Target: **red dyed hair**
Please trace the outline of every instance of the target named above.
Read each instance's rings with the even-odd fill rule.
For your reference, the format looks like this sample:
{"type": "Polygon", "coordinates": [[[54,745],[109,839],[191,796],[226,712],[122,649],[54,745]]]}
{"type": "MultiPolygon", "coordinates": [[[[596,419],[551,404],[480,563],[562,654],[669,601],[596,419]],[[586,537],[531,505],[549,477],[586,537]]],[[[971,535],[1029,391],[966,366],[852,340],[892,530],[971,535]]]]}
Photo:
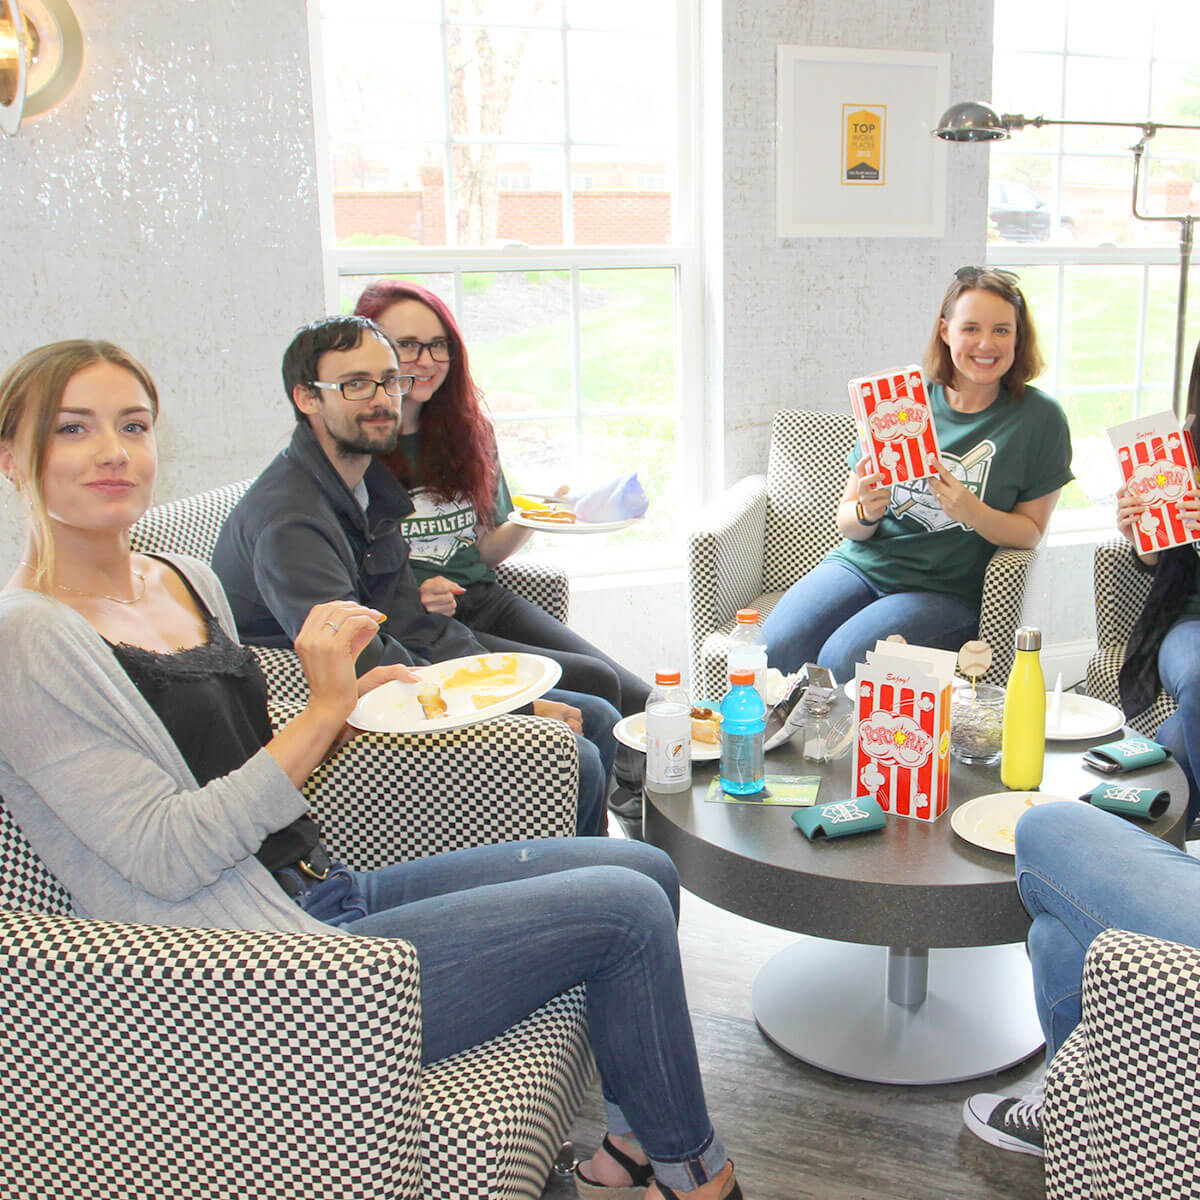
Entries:
{"type": "Polygon", "coordinates": [[[444,501],[461,495],[471,502],[484,529],[494,525],[494,498],[498,469],[494,431],[482,407],[482,394],[471,377],[467,351],[453,313],[437,295],[418,284],[397,280],[380,280],[368,286],[358,299],[354,313],[375,320],[395,303],[413,299],[423,304],[439,318],[449,343],[451,356],[447,378],[421,410],[419,459],[415,478],[403,450],[398,448],[382,460],[405,487],[422,486],[444,501]]]}

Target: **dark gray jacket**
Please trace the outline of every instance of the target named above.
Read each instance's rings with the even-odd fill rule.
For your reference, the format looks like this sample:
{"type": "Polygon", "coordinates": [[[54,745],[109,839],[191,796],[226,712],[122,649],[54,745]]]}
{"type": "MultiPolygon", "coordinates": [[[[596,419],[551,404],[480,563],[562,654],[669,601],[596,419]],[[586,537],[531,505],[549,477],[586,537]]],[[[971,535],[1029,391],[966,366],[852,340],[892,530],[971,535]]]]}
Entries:
{"type": "Polygon", "coordinates": [[[379,664],[436,662],[486,652],[467,627],[452,618],[427,612],[421,603],[418,582],[409,563],[409,548],[400,531],[400,523],[414,508],[408,493],[379,461],[373,461],[364,477],[369,503],[365,513],[326,455],[307,423],[298,425],[288,447],[271,462],[235,508],[220,534],[212,562],[227,594],[241,640],[248,644],[289,648],[313,605],[336,600],[353,600],[386,613],[389,620],[357,660],[359,674],[379,664]]]}

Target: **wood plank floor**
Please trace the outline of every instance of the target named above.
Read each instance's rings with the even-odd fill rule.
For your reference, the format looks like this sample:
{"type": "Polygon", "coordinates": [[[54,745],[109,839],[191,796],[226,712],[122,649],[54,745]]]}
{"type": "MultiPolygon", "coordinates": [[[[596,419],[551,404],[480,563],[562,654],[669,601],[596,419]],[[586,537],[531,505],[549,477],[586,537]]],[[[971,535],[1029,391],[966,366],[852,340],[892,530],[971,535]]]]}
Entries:
{"type": "MultiPolygon", "coordinates": [[[[750,1012],[750,985],[759,966],[798,936],[744,920],[685,893],[680,934],[690,1004],[711,1116],[737,1163],[739,1179],[748,1200],[1040,1200],[1045,1195],[1041,1160],[990,1148],[962,1128],[962,1100],[976,1090],[1019,1094],[1042,1073],[1041,1055],[1005,1073],[969,1083],[914,1087],[869,1084],[842,1078],[802,1064],[776,1048],[759,1031],[750,1012]]],[[[599,1089],[595,1086],[571,1134],[581,1158],[591,1153],[603,1132],[599,1089]]],[[[563,1200],[576,1194],[572,1183],[554,1179],[544,1193],[546,1200],[563,1200]]]]}

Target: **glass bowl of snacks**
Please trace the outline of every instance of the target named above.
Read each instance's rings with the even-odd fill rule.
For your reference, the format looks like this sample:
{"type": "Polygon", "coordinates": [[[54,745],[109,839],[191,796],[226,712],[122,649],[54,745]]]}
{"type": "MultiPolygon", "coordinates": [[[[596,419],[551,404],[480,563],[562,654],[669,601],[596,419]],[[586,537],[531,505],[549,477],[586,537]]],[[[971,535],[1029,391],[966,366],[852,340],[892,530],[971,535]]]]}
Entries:
{"type": "Polygon", "coordinates": [[[955,758],[968,765],[993,765],[1000,760],[1005,690],[997,685],[976,684],[971,687],[959,687],[954,690],[951,706],[950,749],[955,758]]]}

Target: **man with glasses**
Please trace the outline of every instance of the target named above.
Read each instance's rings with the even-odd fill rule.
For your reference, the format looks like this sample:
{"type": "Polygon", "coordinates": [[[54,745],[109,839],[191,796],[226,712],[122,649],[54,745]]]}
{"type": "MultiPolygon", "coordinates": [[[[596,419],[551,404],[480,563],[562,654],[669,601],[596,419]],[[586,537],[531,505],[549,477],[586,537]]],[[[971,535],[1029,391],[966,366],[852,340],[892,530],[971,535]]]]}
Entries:
{"type": "MultiPolygon", "coordinates": [[[[347,315],[318,321],[299,330],[283,358],[283,382],[298,423],[288,446],[266,468],[232,512],[217,540],[212,563],[225,588],[242,640],[247,644],[290,648],[308,612],[317,603],[349,599],[385,612],[387,623],[357,658],[359,674],[379,664],[422,664],[487,653],[468,628],[452,618],[426,608],[425,596],[413,573],[400,523],[414,508],[407,492],[375,457],[395,449],[400,431],[400,402],[412,387],[414,377],[401,371],[393,343],[371,320],[347,315]]],[[[565,720],[577,735],[580,767],[579,834],[602,834],[605,830],[605,790],[616,747],[611,730],[620,715],[609,703],[595,697],[555,689],[533,705],[534,714],[565,720]]]]}

